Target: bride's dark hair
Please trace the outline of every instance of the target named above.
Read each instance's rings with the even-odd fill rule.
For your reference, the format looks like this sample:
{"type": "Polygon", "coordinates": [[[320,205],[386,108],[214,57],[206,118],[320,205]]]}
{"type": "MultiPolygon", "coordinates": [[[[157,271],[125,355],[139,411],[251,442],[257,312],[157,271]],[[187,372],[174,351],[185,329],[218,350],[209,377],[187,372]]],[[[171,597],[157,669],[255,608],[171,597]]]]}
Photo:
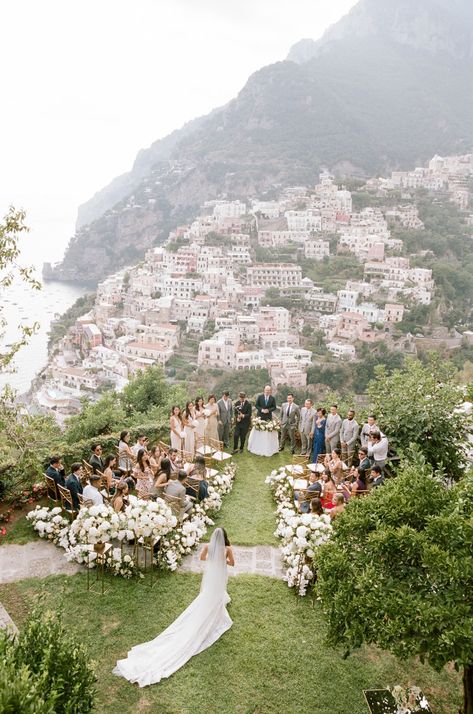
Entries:
{"type": "Polygon", "coordinates": [[[225,545],[226,547],[231,545],[229,541],[227,533],[225,529],[226,528],[221,527],[222,533],[223,531],[225,545]]]}

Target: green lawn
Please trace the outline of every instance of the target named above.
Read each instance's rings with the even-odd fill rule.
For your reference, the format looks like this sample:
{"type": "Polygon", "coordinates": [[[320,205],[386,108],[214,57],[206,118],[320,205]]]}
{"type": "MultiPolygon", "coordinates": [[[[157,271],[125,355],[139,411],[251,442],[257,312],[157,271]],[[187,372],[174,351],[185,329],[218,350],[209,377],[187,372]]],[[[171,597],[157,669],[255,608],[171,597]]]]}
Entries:
{"type": "Polygon", "coordinates": [[[287,451],[269,458],[255,456],[247,452],[233,456],[237,469],[233,490],[231,494],[223,498],[223,506],[215,520],[217,524],[225,527],[231,542],[240,545],[276,544],[274,533],[276,525],[274,513],[276,508],[269,487],[263,482],[271,470],[291,461],[291,454],[287,451]]]}
{"type": "Polygon", "coordinates": [[[417,684],[423,688],[436,714],[451,714],[460,701],[460,676],[452,672],[437,673],[415,661],[401,665],[392,657],[378,650],[366,648],[344,661],[341,652],[328,649],[324,642],[324,626],[318,608],[313,611],[309,600],[298,601],[283,582],[256,576],[241,576],[230,579],[229,590],[232,600],[229,610],[235,625],[216,644],[193,659],[168,680],[142,690],[111,673],[116,660],[123,657],[131,646],[153,638],[177,617],[198,593],[200,578],[192,574],[169,574],[161,576],[152,590],[147,584],[114,579],[104,598],[86,592],[86,575],[79,574],[72,577],[54,576],[43,581],[31,580],[0,586],[0,599],[20,626],[34,597],[43,590],[54,608],[63,597],[67,620],[85,642],[97,664],[98,692],[97,712],[105,714],[147,712],[171,714],[297,714],[304,712],[323,714],[368,714],[361,689],[397,684],[417,684]]]}
{"type": "MultiPolygon", "coordinates": [[[[6,535],[1,539],[1,543],[14,543],[22,545],[38,538],[30,522],[26,519],[25,515],[21,515],[11,524],[8,522],[4,525],[7,531],[6,535]]],[[[34,510],[37,504],[36,503],[30,508],[34,510]]]]}

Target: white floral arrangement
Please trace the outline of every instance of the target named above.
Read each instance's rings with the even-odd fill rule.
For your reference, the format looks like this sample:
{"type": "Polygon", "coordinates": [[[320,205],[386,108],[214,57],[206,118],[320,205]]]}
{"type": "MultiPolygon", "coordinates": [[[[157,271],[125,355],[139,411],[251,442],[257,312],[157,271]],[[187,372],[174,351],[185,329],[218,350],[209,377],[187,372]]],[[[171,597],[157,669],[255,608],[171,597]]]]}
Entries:
{"type": "Polygon", "coordinates": [[[397,714],[414,714],[420,710],[429,710],[429,704],[425,696],[423,696],[420,688],[413,686],[405,688],[399,685],[397,685],[391,688],[388,688],[392,695],[398,708],[397,714]]]}
{"type": "Polygon", "coordinates": [[[29,512],[26,517],[31,523],[33,527],[41,538],[46,538],[57,545],[64,536],[69,526],[69,522],[62,514],[62,510],[59,506],[51,509],[37,505],[35,509],[29,512]]]}
{"type": "Polygon", "coordinates": [[[276,509],[277,527],[274,535],[281,540],[281,553],[286,569],[284,578],[290,588],[297,588],[299,595],[304,596],[310,583],[315,578],[314,563],[317,549],[330,539],[333,530],[329,516],[308,513],[304,514],[298,513],[294,504],[293,478],[283,467],[278,470],[272,471],[265,481],[269,485],[278,504],[276,509]]]}
{"type": "MultiPolygon", "coordinates": [[[[123,517],[126,524],[126,538],[129,540],[143,538],[152,538],[155,542],[177,526],[177,519],[168,505],[163,499],[159,498],[155,500],[157,501],[140,499],[132,495],[127,498],[129,503],[126,507],[124,513],[119,515],[123,517]]],[[[121,540],[123,536],[122,532],[118,532],[118,538],[121,540]]]]}
{"type": "Polygon", "coordinates": [[[253,428],[257,431],[266,432],[270,432],[279,431],[281,427],[280,422],[276,419],[263,420],[259,417],[254,417],[252,420],[252,424],[253,428]]]}

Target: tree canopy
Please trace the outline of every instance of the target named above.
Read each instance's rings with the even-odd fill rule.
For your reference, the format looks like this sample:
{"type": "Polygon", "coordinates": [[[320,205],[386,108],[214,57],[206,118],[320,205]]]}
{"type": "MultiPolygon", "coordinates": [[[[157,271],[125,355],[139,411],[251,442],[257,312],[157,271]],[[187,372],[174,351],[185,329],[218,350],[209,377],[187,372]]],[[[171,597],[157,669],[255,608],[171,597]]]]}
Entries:
{"type": "Polygon", "coordinates": [[[353,500],[336,522],[333,539],[318,551],[318,588],[328,625],[328,639],[332,645],[340,645],[349,651],[364,644],[375,644],[401,658],[419,656],[422,661],[427,660],[437,671],[451,661],[458,668],[464,668],[465,714],[473,713],[473,547],[473,475],[469,474],[449,491],[419,454],[395,478],[373,492],[369,498],[353,500]]]}

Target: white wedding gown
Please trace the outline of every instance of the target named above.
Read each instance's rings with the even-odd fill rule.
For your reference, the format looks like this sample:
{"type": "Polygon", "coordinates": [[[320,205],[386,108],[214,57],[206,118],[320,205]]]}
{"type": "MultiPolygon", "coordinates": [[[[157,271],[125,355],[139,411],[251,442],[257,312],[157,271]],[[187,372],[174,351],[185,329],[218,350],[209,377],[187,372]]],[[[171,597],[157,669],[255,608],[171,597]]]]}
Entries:
{"type": "Polygon", "coordinates": [[[206,649],[219,639],[222,634],[231,627],[233,623],[225,607],[230,600],[226,588],[228,579],[225,542],[222,529],[218,528],[214,531],[209,545],[208,556],[199,594],[184,612],[164,631],[155,639],[132,648],[125,659],[118,661],[112,673],[125,678],[141,687],[157,683],[162,679],[168,677],[185,664],[190,658],[206,649]]]}

